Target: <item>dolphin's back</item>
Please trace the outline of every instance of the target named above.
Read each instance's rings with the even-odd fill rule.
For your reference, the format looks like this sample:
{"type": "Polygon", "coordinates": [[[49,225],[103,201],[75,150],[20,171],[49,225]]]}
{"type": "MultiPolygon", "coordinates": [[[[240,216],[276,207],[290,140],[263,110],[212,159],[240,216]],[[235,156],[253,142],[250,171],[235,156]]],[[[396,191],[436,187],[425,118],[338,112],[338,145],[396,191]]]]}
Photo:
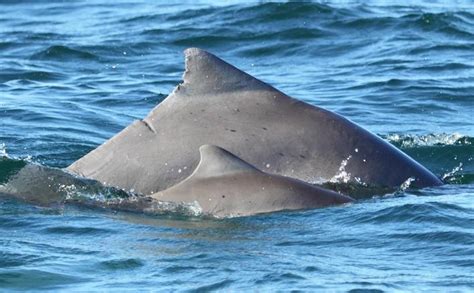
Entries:
{"type": "Polygon", "coordinates": [[[350,121],[334,113],[291,98],[207,52],[193,48],[185,51],[186,65],[183,81],[163,102],[153,109],[145,119],[136,121],[102,145],[69,166],[68,170],[83,176],[96,179],[106,184],[129,190],[149,194],[165,189],[181,181],[192,173],[200,160],[196,151],[201,145],[209,144],[219,145],[266,172],[278,174],[313,183],[322,182],[341,177],[379,186],[398,186],[410,177],[415,178],[414,185],[420,187],[442,184],[440,180],[429,171],[393,146],[350,121]]]}

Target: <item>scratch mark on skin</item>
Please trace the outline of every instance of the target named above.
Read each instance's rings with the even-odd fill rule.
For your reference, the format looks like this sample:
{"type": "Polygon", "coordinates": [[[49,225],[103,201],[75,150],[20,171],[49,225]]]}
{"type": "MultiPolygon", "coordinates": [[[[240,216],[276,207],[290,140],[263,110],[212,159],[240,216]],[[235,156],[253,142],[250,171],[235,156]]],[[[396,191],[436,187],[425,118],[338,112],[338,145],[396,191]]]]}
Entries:
{"type": "Polygon", "coordinates": [[[140,120],[149,130],[155,134],[157,133],[153,126],[150,124],[145,120],[140,120]]]}

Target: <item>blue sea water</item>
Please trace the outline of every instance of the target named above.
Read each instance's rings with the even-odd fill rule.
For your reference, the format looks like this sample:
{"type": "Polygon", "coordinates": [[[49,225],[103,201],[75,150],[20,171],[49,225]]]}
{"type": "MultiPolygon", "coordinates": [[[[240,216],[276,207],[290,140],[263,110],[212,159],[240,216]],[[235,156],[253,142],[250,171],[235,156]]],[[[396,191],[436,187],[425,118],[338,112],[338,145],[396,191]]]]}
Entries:
{"type": "MultiPolygon", "coordinates": [[[[201,47],[294,97],[339,113],[386,139],[430,169],[445,182],[444,186],[417,190],[402,185],[398,191],[364,198],[351,205],[296,212],[284,212],[242,218],[216,219],[189,216],[178,212],[152,216],[73,204],[40,205],[0,195],[0,290],[61,290],[238,291],[358,291],[473,291],[474,284],[474,3],[467,1],[410,1],[410,5],[386,1],[304,3],[131,1],[0,1],[0,185],[23,166],[34,163],[49,168],[63,168],[95,148],[136,119],[142,118],[180,82],[184,67],[182,51],[188,47],[201,47]]],[[[93,199],[104,197],[102,189],[88,189],[86,195],[93,199]]]]}

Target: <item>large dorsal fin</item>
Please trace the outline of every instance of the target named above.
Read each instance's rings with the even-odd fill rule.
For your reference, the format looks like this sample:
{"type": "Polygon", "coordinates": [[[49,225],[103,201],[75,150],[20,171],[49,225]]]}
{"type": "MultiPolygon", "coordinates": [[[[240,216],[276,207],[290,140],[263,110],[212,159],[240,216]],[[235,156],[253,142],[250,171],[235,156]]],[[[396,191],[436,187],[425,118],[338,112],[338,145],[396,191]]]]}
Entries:
{"type": "Polygon", "coordinates": [[[241,89],[250,90],[272,90],[277,91],[276,89],[246,73],[205,51],[197,48],[189,48],[184,51],[186,67],[183,77],[183,82],[182,86],[188,94],[206,94],[233,91],[241,89]]]}
{"type": "Polygon", "coordinates": [[[254,172],[260,172],[258,169],[222,148],[212,145],[204,145],[199,148],[200,154],[200,161],[190,178],[195,177],[210,177],[233,174],[247,171],[254,172]]]}

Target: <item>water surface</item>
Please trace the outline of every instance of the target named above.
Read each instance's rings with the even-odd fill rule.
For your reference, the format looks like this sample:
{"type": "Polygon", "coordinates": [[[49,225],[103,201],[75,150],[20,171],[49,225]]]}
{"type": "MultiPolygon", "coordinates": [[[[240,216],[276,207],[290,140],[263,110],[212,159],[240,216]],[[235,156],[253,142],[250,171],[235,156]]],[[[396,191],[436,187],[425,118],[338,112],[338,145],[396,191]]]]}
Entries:
{"type": "MultiPolygon", "coordinates": [[[[26,164],[39,164],[45,168],[64,168],[137,119],[142,118],[180,82],[184,66],[182,52],[186,47],[198,47],[211,51],[231,63],[294,97],[339,113],[377,134],[415,158],[447,183],[440,187],[415,190],[403,187],[396,192],[363,199],[352,205],[305,211],[220,220],[191,216],[174,212],[161,215],[142,215],[72,204],[38,205],[5,196],[0,197],[0,285],[1,289],[122,290],[130,288],[148,290],[287,290],[291,288],[310,291],[372,289],[385,291],[450,290],[468,291],[474,288],[474,119],[474,6],[469,2],[414,2],[410,5],[344,1],[328,4],[306,3],[186,3],[169,1],[165,4],[146,1],[3,1],[0,5],[0,185],[26,164]]],[[[87,187],[84,194],[92,199],[107,200],[118,193],[107,189],[87,187]]]]}

